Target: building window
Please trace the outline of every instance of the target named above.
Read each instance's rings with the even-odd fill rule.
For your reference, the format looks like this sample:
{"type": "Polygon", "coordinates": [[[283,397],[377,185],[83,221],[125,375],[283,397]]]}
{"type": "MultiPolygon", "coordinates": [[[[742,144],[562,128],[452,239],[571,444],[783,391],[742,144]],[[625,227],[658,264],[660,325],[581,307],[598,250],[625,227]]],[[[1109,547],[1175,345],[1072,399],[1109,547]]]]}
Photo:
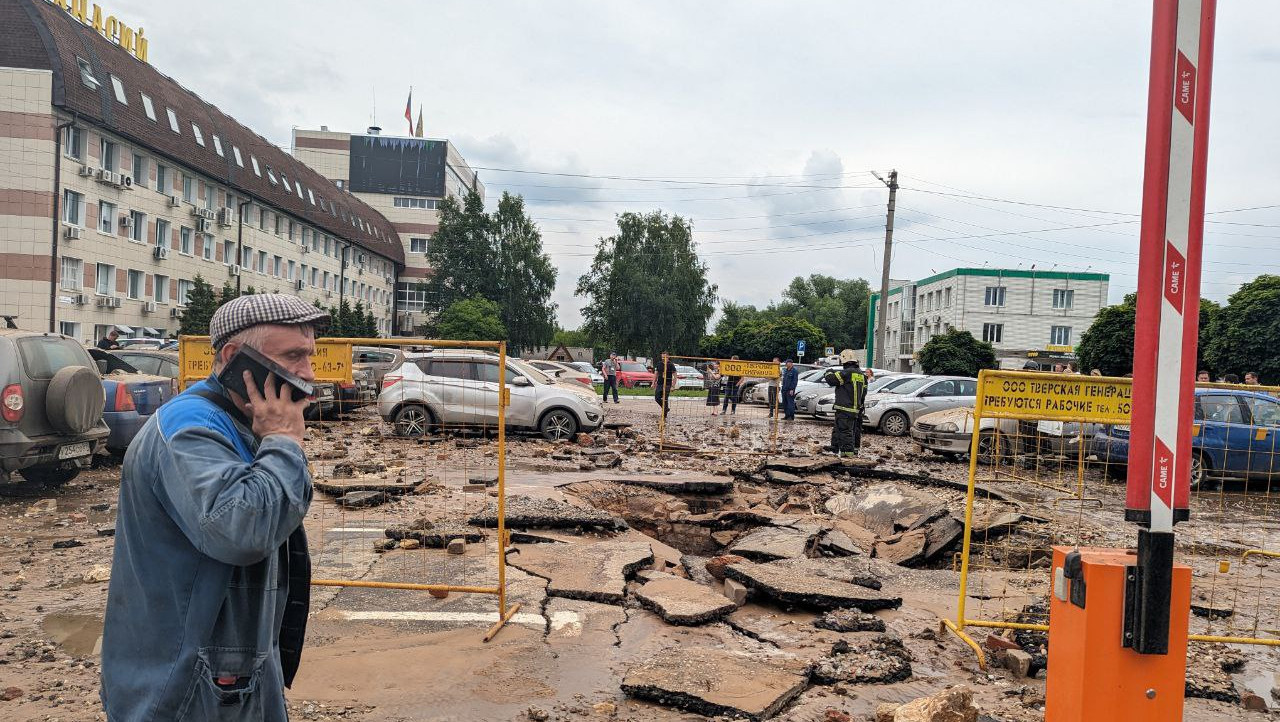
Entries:
{"type": "Polygon", "coordinates": [[[146,227],[147,223],[145,214],[139,211],[130,211],[129,217],[130,219],[129,230],[129,236],[133,241],[140,242],[145,242],[146,227]]]}
{"type": "Polygon", "coordinates": [[[180,130],[176,114],[172,108],[166,108],[167,116],[171,130],[175,133],[180,134],[180,130]]]}
{"type": "Polygon", "coordinates": [[[401,282],[396,284],[397,304],[400,310],[413,312],[424,310],[426,305],[426,296],[425,285],[420,283],[401,282]]]}
{"type": "Polygon", "coordinates": [[[201,254],[203,259],[208,260],[214,260],[214,247],[215,241],[211,235],[204,235],[201,237],[202,245],[201,254]]]}
{"type": "Polygon", "coordinates": [[[222,147],[220,139],[217,135],[212,135],[212,141],[216,152],[220,157],[225,157],[222,147]]]}
{"type": "Polygon", "coordinates": [[[248,246],[242,246],[241,251],[241,257],[240,264],[242,268],[248,269],[252,270],[253,249],[248,246]]]}
{"type": "Polygon", "coordinates": [[[949,286],[944,291],[944,307],[951,307],[952,298],[951,300],[952,290],[949,286]]]}
{"type": "Polygon", "coordinates": [[[158,121],[157,120],[152,100],[149,96],[144,93],[140,93],[143,104],[145,113],[148,119],[154,122],[158,121]]]}
{"type": "Polygon", "coordinates": [[[322,287],[328,290],[330,287],[330,273],[326,270],[322,275],[322,287]]]}
{"type": "Polygon", "coordinates": [[[63,129],[62,141],[64,154],[78,161],[83,159],[84,149],[84,130],[78,126],[72,125],[63,129]]]}
{"type": "Polygon", "coordinates": [[[258,210],[259,212],[259,229],[265,231],[267,227],[267,221],[268,213],[264,208],[260,206],[258,210]]]}
{"type": "Polygon", "coordinates": [[[74,339],[78,338],[80,331],[80,324],[76,322],[60,321],[59,324],[59,331],[62,335],[70,337],[74,339]]]}
{"type": "Polygon", "coordinates": [[[116,270],[113,265],[98,263],[96,266],[96,285],[95,290],[98,295],[107,295],[114,294],[115,290],[115,276],[116,270]]]}
{"type": "Polygon", "coordinates": [[[65,223],[77,226],[83,226],[84,216],[84,196],[77,192],[68,189],[64,191],[62,219],[65,223]]]}
{"type": "Polygon", "coordinates": [[[82,82],[86,87],[96,91],[99,87],[100,83],[93,74],[90,64],[84,59],[77,57],[77,62],[79,69],[82,82]]]}
{"type": "Polygon", "coordinates": [[[327,256],[332,256],[331,240],[329,236],[324,236],[324,254],[327,256]]]}
{"type": "Polygon", "coordinates": [[[410,238],[410,252],[424,254],[428,253],[429,238],[410,238]]]}
{"type": "Polygon", "coordinates": [[[266,251],[258,251],[257,265],[255,270],[259,273],[266,274],[267,270],[267,261],[268,255],[266,251]]]}
{"type": "Polygon", "coordinates": [[[393,197],[393,206],[397,208],[426,209],[435,209],[437,206],[437,201],[433,199],[402,197],[393,197]]]}
{"type": "Polygon", "coordinates": [[[278,236],[282,235],[284,229],[284,225],[282,216],[278,213],[274,215],[274,234],[278,236]]]}
{"type": "Polygon", "coordinates": [[[232,149],[235,162],[239,167],[243,168],[244,166],[239,147],[233,145],[232,149]]]}
{"type": "Polygon", "coordinates": [[[270,183],[273,185],[278,185],[278,181],[274,173],[272,168],[268,165],[266,168],[267,175],[270,183]]]}
{"type": "Polygon", "coordinates": [[[177,286],[177,303],[181,306],[185,306],[188,304],[189,294],[193,287],[193,282],[189,280],[179,279],[177,286]]]}
{"type": "Polygon", "coordinates": [[[984,306],[1001,307],[1005,306],[1005,296],[1006,288],[1002,286],[995,286],[993,287],[986,287],[985,292],[984,306]]]}
{"type": "Polygon", "coordinates": [[[1070,289],[1055,289],[1053,292],[1052,307],[1055,309],[1070,309],[1073,307],[1074,295],[1074,290],[1070,289]]]}
{"type": "Polygon", "coordinates": [[[195,184],[195,179],[191,176],[186,174],[182,174],[182,194],[183,200],[189,203],[192,203],[194,198],[195,184]]]}
{"type": "Polygon", "coordinates": [[[235,260],[235,247],[233,242],[229,240],[223,240],[223,252],[222,257],[225,264],[229,266],[234,264],[235,260]]]}
{"type": "Polygon", "coordinates": [[[201,146],[205,146],[205,142],[201,131],[199,127],[192,121],[191,126],[197,144],[201,146]]]}
{"type": "Polygon", "coordinates": [[[307,189],[307,195],[311,205],[315,206],[316,202],[314,194],[311,189],[307,189]]]}
{"type": "Polygon", "coordinates": [[[250,155],[251,162],[255,175],[261,178],[260,168],[256,156],[250,155]]]}
{"type": "Polygon", "coordinates": [[[144,292],[145,276],[145,272],[130,269],[128,272],[127,281],[127,296],[129,299],[138,300],[142,298],[144,292]]]}
{"type": "Polygon", "coordinates": [[[283,260],[281,256],[277,255],[273,257],[271,268],[271,275],[278,278],[281,276],[282,264],[283,260]]]}
{"type": "Polygon", "coordinates": [[[982,339],[984,342],[996,344],[1002,342],[1003,332],[1003,324],[996,324],[989,323],[983,324],[982,339]]]}
{"type": "Polygon", "coordinates": [[[295,276],[296,268],[294,259],[287,262],[287,276],[288,280],[294,280],[295,276]]]}
{"type": "Polygon", "coordinates": [[[64,256],[60,259],[61,274],[60,272],[60,288],[64,290],[77,291],[82,288],[83,276],[83,263],[81,259],[64,256]]]}
{"type": "Polygon", "coordinates": [[[153,300],[158,303],[167,303],[169,291],[169,276],[157,274],[154,277],[154,289],[153,300]]]}
{"type": "Polygon", "coordinates": [[[117,156],[116,158],[117,147],[115,143],[103,137],[100,141],[100,167],[106,170],[114,172],[116,170],[117,156]]]}
{"type": "Polygon", "coordinates": [[[156,231],[155,244],[158,246],[168,246],[170,242],[170,233],[171,225],[169,221],[161,219],[156,219],[156,231]]]}
{"type": "Polygon", "coordinates": [[[99,231],[109,234],[113,233],[113,226],[116,216],[116,208],[115,204],[104,201],[100,201],[99,206],[99,231]]]}
{"type": "Polygon", "coordinates": [[[1051,326],[1050,342],[1052,345],[1067,346],[1071,346],[1071,338],[1072,328],[1067,326],[1051,326]]]}
{"type": "Polygon", "coordinates": [[[286,192],[292,193],[292,188],[285,174],[281,172],[280,179],[282,184],[286,192]]]}
{"type": "Polygon", "coordinates": [[[127,97],[122,83],[119,78],[113,75],[109,75],[114,92],[116,100],[123,104],[128,105],[127,97]]]}
{"type": "Polygon", "coordinates": [[[309,285],[314,286],[318,285],[318,268],[312,267],[310,272],[310,276],[309,285]]]}
{"type": "Polygon", "coordinates": [[[303,194],[303,187],[299,182],[295,181],[294,185],[294,189],[296,194],[300,200],[305,200],[303,194]]]}
{"type": "Polygon", "coordinates": [[[156,163],[157,175],[156,190],[167,195],[171,192],[168,174],[168,168],[162,164],[156,163]]]}
{"type": "Polygon", "coordinates": [[[180,242],[179,247],[180,253],[187,255],[191,255],[193,251],[193,232],[191,228],[185,226],[181,226],[179,232],[179,238],[180,242]]]}
{"type": "Polygon", "coordinates": [[[147,175],[146,161],[140,154],[134,153],[132,156],[132,169],[133,183],[135,186],[145,188],[147,181],[147,175]]]}

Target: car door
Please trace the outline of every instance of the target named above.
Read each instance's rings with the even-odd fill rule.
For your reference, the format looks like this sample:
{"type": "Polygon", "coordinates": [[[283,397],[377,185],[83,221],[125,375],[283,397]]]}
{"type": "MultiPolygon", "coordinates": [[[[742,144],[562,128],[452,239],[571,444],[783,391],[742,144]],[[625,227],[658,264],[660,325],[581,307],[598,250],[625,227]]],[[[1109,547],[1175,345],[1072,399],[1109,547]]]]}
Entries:
{"type": "MultiPolygon", "coordinates": [[[[536,404],[536,391],[534,386],[517,386],[512,383],[515,377],[523,375],[509,365],[504,376],[510,399],[505,418],[507,426],[529,427],[533,426],[536,404]]],[[[481,384],[486,392],[488,401],[483,410],[482,423],[497,425],[497,401],[500,388],[498,381],[498,366],[496,361],[485,361],[477,366],[481,384]]]]}
{"type": "Polygon", "coordinates": [[[474,410],[469,404],[469,395],[474,395],[475,382],[472,376],[472,363],[462,359],[431,359],[428,364],[426,398],[435,400],[434,412],[438,415],[441,423],[447,425],[465,425],[473,423],[475,417],[474,410]]]}
{"type": "Polygon", "coordinates": [[[1280,474],[1280,462],[1276,460],[1280,449],[1277,444],[1277,437],[1280,433],[1280,402],[1268,396],[1250,394],[1242,397],[1249,413],[1250,427],[1249,478],[1267,481],[1280,474]]]}
{"type": "Polygon", "coordinates": [[[963,404],[959,380],[943,379],[921,389],[916,398],[921,403],[913,404],[912,421],[920,415],[953,408],[963,404]]]}
{"type": "Polygon", "coordinates": [[[1245,475],[1248,471],[1252,429],[1246,418],[1244,406],[1236,395],[1228,393],[1197,394],[1196,401],[1196,423],[1193,429],[1194,446],[1204,452],[1208,458],[1215,474],[1227,473],[1234,476],[1245,475]]]}

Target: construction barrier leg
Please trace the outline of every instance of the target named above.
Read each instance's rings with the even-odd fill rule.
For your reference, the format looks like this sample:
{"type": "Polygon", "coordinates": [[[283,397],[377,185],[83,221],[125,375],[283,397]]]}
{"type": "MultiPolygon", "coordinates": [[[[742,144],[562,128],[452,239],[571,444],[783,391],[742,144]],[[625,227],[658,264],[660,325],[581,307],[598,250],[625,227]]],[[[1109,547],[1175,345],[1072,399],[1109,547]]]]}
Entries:
{"type": "Polygon", "coordinates": [[[1126,609],[1126,589],[1137,577],[1136,556],[1123,549],[1053,547],[1053,591],[1050,597],[1050,616],[1046,722],[1175,722],[1182,719],[1190,602],[1191,569],[1181,564],[1173,567],[1167,654],[1141,654],[1126,645],[1126,616],[1135,617],[1138,599],[1130,593],[1126,609]]]}

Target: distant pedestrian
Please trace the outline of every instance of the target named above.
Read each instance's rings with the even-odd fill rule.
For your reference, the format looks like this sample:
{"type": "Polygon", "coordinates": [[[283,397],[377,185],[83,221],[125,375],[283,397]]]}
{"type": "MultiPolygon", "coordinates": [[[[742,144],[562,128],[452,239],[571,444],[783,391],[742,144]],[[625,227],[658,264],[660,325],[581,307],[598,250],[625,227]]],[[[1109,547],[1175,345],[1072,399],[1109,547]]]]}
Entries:
{"type": "Polygon", "coordinates": [[[1207,383],[1211,382],[1211,376],[1208,370],[1200,370],[1197,374],[1196,383],[1207,383]]]}
{"type": "Polygon", "coordinates": [[[1224,383],[1233,384],[1239,384],[1240,380],[1238,375],[1233,373],[1228,373],[1224,375],[1223,380],[1224,383]]]}
{"type": "Polygon", "coordinates": [[[1091,376],[1100,377],[1104,375],[1101,370],[1097,368],[1093,368],[1090,373],[1091,376]]]}
{"type": "Polygon", "coordinates": [[[97,348],[104,350],[117,350],[121,348],[118,342],[119,331],[116,327],[112,327],[102,339],[96,344],[97,348]]]}
{"type": "Polygon", "coordinates": [[[615,404],[619,404],[617,377],[620,367],[616,352],[611,352],[608,359],[602,362],[601,367],[601,372],[604,379],[602,403],[607,403],[610,390],[612,389],[615,404]]]}
{"type": "Polygon", "coordinates": [[[663,351],[658,362],[654,366],[654,382],[655,400],[661,408],[664,418],[670,409],[669,396],[674,387],[677,371],[675,362],[671,360],[668,351],[663,351]]]}
{"type": "MultiPolygon", "coordinates": [[[[771,378],[767,381],[768,405],[770,418],[775,416],[778,408],[778,396],[780,380],[777,376],[771,378]]],[[[775,368],[781,367],[781,363],[779,357],[774,357],[772,361],[775,368]]]]}
{"type": "MultiPolygon", "coordinates": [[[[723,399],[721,411],[723,415],[732,406],[731,413],[736,415],[736,407],[739,401],[740,389],[746,377],[740,376],[726,375],[728,376],[722,376],[722,381],[723,399]]],[[[733,355],[730,360],[738,360],[739,356],[733,355]]]]}
{"type": "Polygon", "coordinates": [[[1244,376],[1244,385],[1260,385],[1260,380],[1258,372],[1254,371],[1247,371],[1244,376]]]}
{"type": "Polygon", "coordinates": [[[1062,364],[1054,364],[1053,369],[1053,373],[1066,373],[1066,367],[1062,364]]]}
{"type": "Polygon", "coordinates": [[[832,433],[831,448],[836,455],[844,457],[856,456],[860,445],[862,409],[866,391],[866,382],[855,355],[851,349],[845,349],[840,353],[841,369],[827,371],[823,378],[827,385],[835,387],[834,411],[835,423],[832,433]]]}
{"type": "Polygon", "coordinates": [[[794,420],[796,407],[796,391],[798,383],[799,373],[792,360],[788,359],[781,374],[781,389],[783,408],[783,419],[789,421],[794,420]]]}
{"type": "Polygon", "coordinates": [[[711,408],[711,415],[717,415],[717,408],[720,402],[720,393],[721,379],[718,365],[714,362],[709,362],[704,369],[703,385],[707,392],[705,404],[711,408]]]}

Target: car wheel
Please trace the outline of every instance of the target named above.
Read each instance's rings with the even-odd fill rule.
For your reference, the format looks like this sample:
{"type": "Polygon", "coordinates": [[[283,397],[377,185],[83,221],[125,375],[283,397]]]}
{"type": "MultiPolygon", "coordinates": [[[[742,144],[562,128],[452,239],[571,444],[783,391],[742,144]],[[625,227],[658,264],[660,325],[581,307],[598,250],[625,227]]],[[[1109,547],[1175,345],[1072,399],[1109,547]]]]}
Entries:
{"type": "Polygon", "coordinates": [[[395,415],[393,421],[395,434],[405,437],[419,437],[425,435],[428,431],[432,422],[430,411],[424,406],[417,404],[409,404],[401,408],[395,415]]]}
{"type": "Polygon", "coordinates": [[[578,425],[577,420],[569,411],[562,409],[553,409],[543,416],[539,425],[539,431],[545,439],[553,441],[572,438],[577,435],[578,425]]]}
{"type": "Polygon", "coordinates": [[[1217,487],[1216,481],[1209,478],[1212,467],[1210,460],[1202,453],[1194,453],[1191,459],[1190,466],[1190,487],[1192,491],[1206,491],[1217,487]]]}
{"type": "Polygon", "coordinates": [[[882,432],[890,436],[900,437],[906,435],[910,428],[910,421],[906,414],[900,411],[888,411],[882,416],[879,427],[882,432]]]}
{"type": "Polygon", "coordinates": [[[980,432],[978,443],[978,463],[982,465],[993,465],[999,462],[1001,453],[999,436],[994,432],[980,432]]]}
{"type": "Polygon", "coordinates": [[[42,484],[46,486],[60,486],[74,479],[81,470],[77,467],[61,468],[56,465],[38,465],[19,470],[19,474],[28,481],[42,484]]]}

